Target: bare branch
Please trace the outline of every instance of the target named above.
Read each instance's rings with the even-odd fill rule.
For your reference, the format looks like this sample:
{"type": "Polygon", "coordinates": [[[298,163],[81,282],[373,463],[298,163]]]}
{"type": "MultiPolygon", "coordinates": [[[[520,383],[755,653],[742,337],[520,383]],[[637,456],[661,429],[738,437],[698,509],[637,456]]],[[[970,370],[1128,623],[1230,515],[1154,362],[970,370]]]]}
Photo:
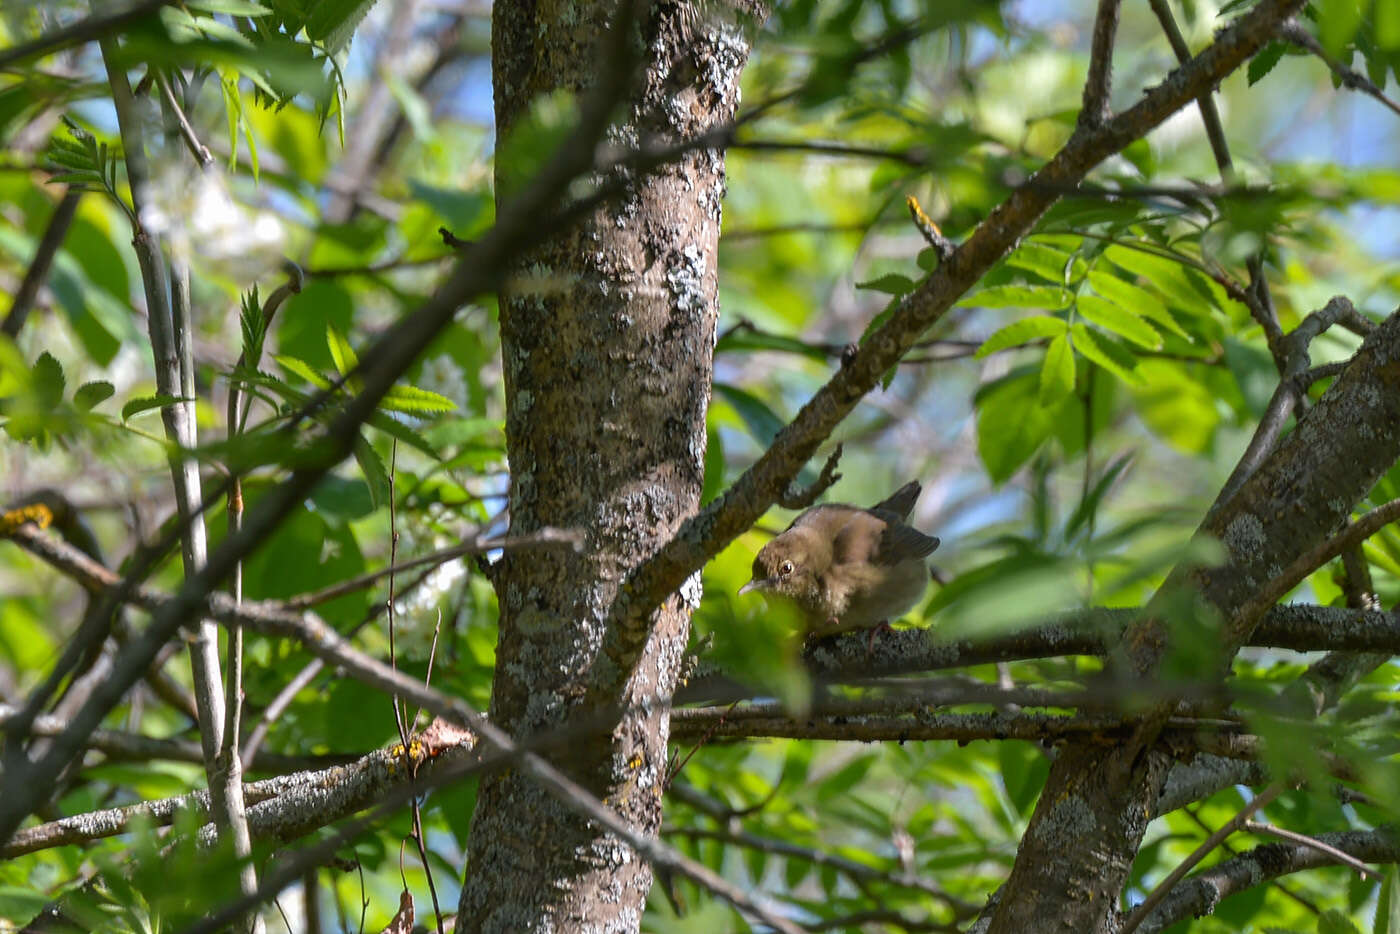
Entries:
{"type": "Polygon", "coordinates": [[[1148,895],[1125,920],[1120,929],[1121,934],[1129,934],[1138,928],[1187,873],[1229,836],[1242,827],[1251,816],[1278,797],[1284,790],[1282,786],[1275,785],[1256,796],[1229,821],[1211,834],[1164,879],[1148,895]]]}
{"type": "MultiPolygon", "coordinates": [[[[1268,881],[1294,873],[1337,864],[1333,858],[1312,846],[1268,843],[1238,857],[1218,864],[1179,884],[1139,929],[1146,934],[1155,934],[1186,918],[1203,916],[1212,912],[1222,899],[1268,881]]],[[[1400,859],[1400,842],[1390,828],[1372,831],[1350,831],[1320,834],[1315,839],[1355,858],[1372,863],[1393,863],[1400,859]]]]}
{"type": "Polygon", "coordinates": [[[1317,838],[1253,820],[1249,820],[1243,823],[1243,829],[1253,833],[1265,835],[1311,847],[1331,857],[1337,862],[1352,869],[1364,879],[1379,881],[1381,876],[1359,860],[1317,838]]]}
{"type": "Polygon", "coordinates": [[[1396,499],[1374,509],[1347,525],[1343,531],[1301,555],[1259,589],[1254,597],[1244,603],[1235,614],[1236,620],[1249,620],[1259,616],[1311,573],[1349,548],[1357,546],[1386,525],[1400,518],[1400,499],[1396,499]]]}
{"type": "Polygon", "coordinates": [[[53,31],[37,39],[0,52],[0,71],[36,57],[50,54],[108,36],[154,15],[161,7],[171,4],[175,0],[139,0],[125,9],[90,17],[53,31]]]}
{"type": "Polygon", "coordinates": [[[1186,103],[1198,97],[1260,49],[1278,21],[1294,12],[1302,0],[1265,0],[1220,32],[1215,42],[1144,95],[1138,103],[1095,129],[1078,131],[1058,154],[995,209],[939,268],[902,301],[891,318],[868,339],[853,359],[810,399],[759,460],[720,497],[683,525],[675,537],[632,574],[616,599],[604,651],[622,677],[629,673],[647,631],[646,614],[706,561],[752,525],[784,490],[794,475],[856,404],[951,305],[1027,232],[1056,199],[1037,185],[1075,185],[1092,167],[1153,128],[1186,103]]]}
{"type": "Polygon", "coordinates": [[[209,149],[199,139],[183,110],[166,75],[161,70],[155,69],[155,80],[161,92],[163,105],[178,128],[179,134],[190,154],[202,169],[210,166],[214,161],[209,149]]]}
{"type": "MultiPolygon", "coordinates": [[[[670,847],[633,829],[627,822],[538,755],[528,751],[462,701],[447,696],[354,649],[327,624],[309,612],[299,615],[273,605],[235,602],[229,595],[219,592],[206,593],[194,610],[227,624],[243,626],[264,633],[296,639],[316,655],[344,670],[347,674],[387,693],[396,693],[436,715],[474,733],[500,756],[509,758],[569,808],[607,828],[653,864],[671,869],[779,930],[794,934],[800,929],[775,915],[710,870],[686,859],[670,847]]],[[[24,525],[11,533],[12,539],[38,551],[48,544],[50,555],[56,545],[64,563],[59,569],[112,588],[118,586],[122,579],[78,551],[45,539],[42,532],[24,525]]],[[[144,587],[134,588],[131,599],[154,615],[145,635],[146,640],[160,618],[169,617],[188,590],[188,585],[175,597],[166,597],[144,587]]],[[[78,719],[62,737],[71,747],[92,730],[78,719]]],[[[256,894],[259,899],[269,893],[268,880],[264,879],[256,894]]],[[[244,895],[237,905],[257,903],[253,895],[244,895]]]]}
{"type": "MultiPolygon", "coordinates": [[[[1199,97],[1197,101],[1209,143],[1222,176],[1227,182],[1233,179],[1233,166],[1221,121],[1211,93],[1207,92],[1199,97]]],[[[1191,58],[1191,52],[1173,16],[1168,0],[1149,0],[1150,5],[1160,24],[1179,62],[1184,63],[1191,58]]]]}
{"type": "Polygon", "coordinates": [[[576,529],[543,528],[527,534],[490,536],[478,531],[463,538],[460,544],[388,566],[314,592],[294,596],[285,601],[286,607],[294,609],[309,608],[366,587],[391,574],[425,566],[436,566],[469,554],[479,554],[496,550],[513,550],[555,545],[566,545],[577,551],[583,546],[583,532],[576,529]]]}
{"type": "Polygon", "coordinates": [[[836,470],[844,448],[841,444],[837,444],[828,457],[817,479],[806,488],[790,488],[777,501],[784,509],[799,510],[808,508],[842,476],[836,470]]]}
{"type": "Polygon", "coordinates": [[[1283,39],[1296,45],[1321,59],[1337,77],[1343,86],[1369,95],[1395,114],[1400,115],[1400,104],[1386,96],[1382,89],[1376,85],[1363,74],[1356,71],[1327,53],[1315,37],[1293,18],[1279,26],[1278,33],[1283,39]]]}
{"type": "Polygon", "coordinates": [[[69,187],[57,204],[21,282],[15,293],[9,310],[0,328],[0,332],[12,339],[18,335],[46,280],[54,259],[61,247],[75,214],[83,190],[69,187]]]}
{"type": "Polygon", "coordinates": [[[1110,108],[1112,53],[1119,19],[1121,0],[1099,0],[1092,36],[1088,74],[1084,87],[1082,108],[1078,120],[1078,126],[1086,131],[1100,128],[1111,116],[1110,108]]]}

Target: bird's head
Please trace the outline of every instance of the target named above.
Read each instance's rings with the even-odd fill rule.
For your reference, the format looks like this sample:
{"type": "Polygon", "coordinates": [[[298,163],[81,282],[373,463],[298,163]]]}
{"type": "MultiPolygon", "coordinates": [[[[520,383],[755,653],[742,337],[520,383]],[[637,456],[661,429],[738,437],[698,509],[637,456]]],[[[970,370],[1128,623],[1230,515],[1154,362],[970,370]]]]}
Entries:
{"type": "Polygon", "coordinates": [[[829,553],[823,563],[822,549],[813,546],[817,543],[807,541],[808,536],[800,533],[807,530],[791,530],[769,542],[755,557],[752,569],[752,579],[739,590],[740,594],[756,591],[775,594],[802,602],[810,602],[817,598],[819,590],[817,577],[825,563],[829,564],[829,553]]]}

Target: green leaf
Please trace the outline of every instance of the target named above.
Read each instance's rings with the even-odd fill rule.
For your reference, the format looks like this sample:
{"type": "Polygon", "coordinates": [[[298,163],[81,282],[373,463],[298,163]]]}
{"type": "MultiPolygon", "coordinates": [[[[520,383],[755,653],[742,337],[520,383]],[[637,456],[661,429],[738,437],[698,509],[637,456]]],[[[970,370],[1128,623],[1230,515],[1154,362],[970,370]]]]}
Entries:
{"type": "Polygon", "coordinates": [[[1007,265],[1034,273],[1050,282],[1060,285],[1066,285],[1082,277],[1087,269],[1087,264],[1075,254],[1047,244],[1034,241],[1026,241],[1004,260],[1007,265]]]}
{"type": "Polygon", "coordinates": [[[982,307],[986,308],[1009,307],[1037,308],[1047,310],[1059,310],[1069,306],[1072,296],[1067,289],[1047,286],[1006,286],[990,286],[969,294],[956,303],[960,307],[982,307]]]}
{"type": "Polygon", "coordinates": [[[1190,336],[1173,317],[1163,301],[1151,292],[1119,277],[1106,268],[1100,268],[1089,272],[1088,281],[1095,292],[1124,308],[1190,341],[1190,336]]]}
{"type": "Polygon", "coordinates": [[[31,383],[35,396],[35,403],[41,411],[52,411],[61,403],[65,386],[65,379],[61,364],[46,350],[38,357],[31,371],[31,383]]]}
{"type": "Polygon", "coordinates": [[[358,358],[348,340],[332,323],[328,323],[326,339],[329,350],[338,372],[342,375],[348,374],[358,366],[358,358]]]}
{"type": "Polygon", "coordinates": [[[157,395],[133,398],[124,405],[121,411],[121,418],[123,422],[140,413],[191,400],[168,395],[158,394],[157,395]]]}
{"type": "Polygon", "coordinates": [[[261,303],[257,286],[255,283],[241,298],[240,313],[240,326],[242,338],[242,354],[249,367],[256,368],[261,357],[266,335],[266,322],[261,310],[261,303]]]}
{"type": "Polygon", "coordinates": [[[331,473],[321,479],[311,493],[310,500],[316,511],[331,520],[343,521],[361,518],[371,513],[374,507],[373,495],[367,482],[360,479],[350,479],[331,473]]]}
{"type": "Polygon", "coordinates": [[[1247,70],[1248,84],[1252,86],[1273,70],[1288,48],[1282,41],[1272,40],[1250,60],[1247,70]]]}
{"type": "Polygon", "coordinates": [[[1087,524],[1097,513],[1100,504],[1112,486],[1133,460],[1133,454],[1122,454],[1109,464],[1092,488],[1082,498],[1065,526],[1064,536],[1069,539],[1082,526],[1087,524]]]}
{"type": "MultiPolygon", "coordinates": [[[[1392,2],[1376,2],[1373,9],[1375,37],[1378,45],[1383,49],[1394,51],[1400,48],[1400,6],[1392,2]]],[[[1393,930],[1391,934],[1400,934],[1400,931],[1393,930]]],[[[1377,83],[1384,87],[1384,81],[1377,83]]]]}
{"type": "Polygon", "coordinates": [[[320,389],[328,389],[333,384],[331,380],[318,372],[308,364],[298,358],[282,355],[275,355],[273,359],[285,370],[299,377],[320,389]]]}
{"type": "Polygon", "coordinates": [[[715,348],[715,354],[753,350],[773,350],[791,353],[807,357],[814,360],[825,361],[828,356],[825,349],[785,335],[743,330],[732,330],[719,338],[715,348]]]}
{"type": "Polygon", "coordinates": [[[707,432],[707,442],[704,463],[704,476],[701,497],[701,506],[706,505],[724,490],[725,478],[725,464],[722,438],[719,432],[711,430],[707,432]]]}
{"type": "Polygon", "coordinates": [[[1039,384],[1039,400],[1041,405],[1048,408],[1060,402],[1072,393],[1075,385],[1075,368],[1073,348],[1068,335],[1062,334],[1051,340],[1041,368],[1039,384]]]}
{"type": "Polygon", "coordinates": [[[306,32],[312,39],[321,40],[329,52],[336,53],[348,45],[355,29],[374,5],[375,0],[317,0],[310,8],[305,24],[306,32]]]}
{"type": "Polygon", "coordinates": [[[1052,432],[1060,406],[1047,408],[1039,403],[1039,375],[1032,369],[1020,368],[1008,376],[982,387],[976,396],[978,451],[992,481],[997,485],[1010,478],[1039,448],[1052,432]]]}
{"type": "Polygon", "coordinates": [[[1016,321],[996,331],[985,340],[975,353],[974,357],[980,359],[1006,348],[1020,346],[1039,339],[1058,337],[1067,331],[1067,324],[1062,319],[1045,316],[1031,316],[1016,321]]]}
{"type": "Polygon", "coordinates": [[[434,126],[430,106],[421,94],[399,76],[397,72],[390,70],[383,76],[387,86],[397,102],[406,121],[411,128],[415,137],[424,142],[433,142],[437,136],[434,126]]]}
{"type": "Polygon", "coordinates": [[[1317,0],[1319,36],[1323,48],[1334,58],[1342,58],[1344,48],[1354,39],[1363,19],[1363,7],[1360,0],[1317,0]]]}
{"type": "Polygon", "coordinates": [[[187,0],[186,6],[209,13],[239,16],[261,17],[270,14],[273,10],[252,0],[187,0]]]}
{"type": "Polygon", "coordinates": [[[1337,909],[1329,909],[1322,912],[1318,918],[1317,929],[1317,934],[1360,934],[1359,930],[1345,913],[1337,909]]]}
{"type": "Polygon", "coordinates": [[[487,189],[465,189],[458,187],[439,187],[411,177],[408,181],[409,190],[413,197],[427,206],[441,219],[436,222],[445,225],[457,236],[463,239],[471,239],[486,230],[494,220],[494,201],[487,189]]]}
{"type": "Polygon", "coordinates": [[[1082,324],[1075,324],[1071,330],[1076,351],[1083,357],[1112,374],[1123,382],[1135,385],[1142,385],[1143,379],[1136,371],[1138,358],[1108,335],[1091,329],[1082,324]]]}
{"type": "Polygon", "coordinates": [[[1162,343],[1160,335],[1143,319],[1126,308],[1097,295],[1082,293],[1077,297],[1076,306],[1078,313],[1092,322],[1146,349],[1159,349],[1162,343]]]}
{"type": "Polygon", "coordinates": [[[913,291],[916,285],[909,277],[900,274],[890,273],[874,279],[854,284],[857,289],[870,290],[888,294],[901,296],[913,291]]]}
{"type": "Polygon", "coordinates": [[[76,408],[85,412],[90,410],[113,395],[115,390],[112,383],[105,381],[91,381],[80,386],[74,395],[73,402],[76,408]]]}
{"type": "Polygon", "coordinates": [[[356,439],[353,449],[354,456],[361,469],[369,490],[373,507],[377,509],[388,503],[392,488],[389,476],[383,461],[373,447],[364,436],[360,435],[356,439]]]}
{"type": "Polygon", "coordinates": [[[1131,387],[1141,419],[1157,435],[1179,450],[1189,454],[1200,454],[1210,449],[1221,418],[1216,397],[1202,381],[1193,377],[1186,366],[1157,359],[1145,359],[1139,361],[1139,371],[1144,379],[1142,385],[1131,387]]]}
{"type": "Polygon", "coordinates": [[[1175,306],[1194,315],[1208,316],[1213,310],[1210,298],[1198,291],[1186,274],[1184,266],[1178,261],[1151,253],[1115,244],[1105,248],[1104,256],[1114,264],[1145,279],[1175,306]]]}
{"type": "Polygon", "coordinates": [[[1374,922],[1374,934],[1400,934],[1400,899],[1397,895],[1397,887],[1400,883],[1400,868],[1392,864],[1387,870],[1379,893],[1374,922]]]}
{"type": "Polygon", "coordinates": [[[758,397],[731,384],[715,382],[714,389],[737,413],[751,434],[765,447],[769,445],[780,430],[785,426],[786,422],[758,397]]]}
{"type": "Polygon", "coordinates": [[[436,414],[454,410],[457,406],[453,401],[437,393],[408,385],[395,385],[387,392],[380,403],[382,409],[410,414],[436,414]]]}
{"type": "Polygon", "coordinates": [[[1045,754],[1030,742],[1010,740],[996,744],[1002,781],[1008,797],[1021,817],[1027,817],[1048,775],[1049,765],[1045,754]]]}
{"type": "Polygon", "coordinates": [[[365,420],[365,424],[384,432],[394,438],[419,450],[435,459],[439,458],[438,450],[418,432],[394,416],[381,412],[374,412],[365,420]]]}

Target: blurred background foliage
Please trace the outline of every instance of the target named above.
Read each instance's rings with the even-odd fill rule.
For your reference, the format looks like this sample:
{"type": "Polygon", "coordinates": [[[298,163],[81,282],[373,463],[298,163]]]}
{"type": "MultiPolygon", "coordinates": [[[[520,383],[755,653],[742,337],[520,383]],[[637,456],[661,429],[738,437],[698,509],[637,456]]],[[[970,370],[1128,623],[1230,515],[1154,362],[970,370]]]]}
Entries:
{"type": "MultiPolygon", "coordinates": [[[[1259,252],[1285,331],[1338,292],[1377,319],[1400,301],[1398,119],[1372,98],[1344,90],[1320,59],[1277,43],[1217,95],[1236,169],[1225,190],[1194,107],[1093,172],[1092,189],[1061,201],[837,430],[846,452],[830,500],[870,504],[911,478],[925,485],[913,522],[944,539],[935,559],[943,583],[902,623],[969,635],[1005,630],[1086,605],[1139,606],[1162,582],[1250,436],[1278,378],[1262,332],[1221,283],[1249,281],[1245,263],[1259,252]]],[[[125,35],[131,73],[170,81],[215,166],[201,175],[178,137],[159,139],[151,198],[170,244],[193,261],[201,435],[207,470],[220,469],[228,381],[246,341],[239,309],[255,285],[265,297],[286,279],[284,256],[306,275],[268,330],[249,428],[250,500],[286,469],[288,451],[255,443],[390,322],[427,298],[451,264],[439,227],[470,240],[493,222],[489,6],[477,0],[187,0],[125,35]]],[[[909,195],[957,242],[1070,136],[1085,75],[1092,3],[802,0],[781,5],[760,31],[744,81],[744,109],[768,107],[730,147],[720,270],[722,308],[705,482],[707,500],[747,467],[883,311],[938,261],[908,216],[909,195]]],[[[74,501],[115,567],[173,513],[114,113],[96,46],[80,45],[0,71],[0,291],[13,297],[67,186],[84,192],[28,323],[0,347],[0,503],[48,486],[74,501]]],[[[667,805],[667,839],[821,930],[943,930],[970,917],[1005,876],[1047,770],[1046,752],[1029,742],[851,744],[774,741],[707,745],[686,760],[667,805]]],[[[508,474],[495,306],[465,307],[370,426],[358,451],[255,555],[244,574],[249,599],[291,598],[384,566],[391,546],[387,497],[394,497],[400,559],[454,544],[466,528],[502,529],[508,474]]],[[[1306,656],[1247,649],[1234,666],[1254,721],[1284,763],[1311,756],[1324,736],[1366,765],[1372,801],[1339,805],[1325,783],[1283,795],[1267,818],[1303,833],[1378,825],[1395,815],[1393,664],[1367,677],[1327,721],[1304,725],[1269,711],[1306,656]]],[[[103,916],[109,929],[149,930],[198,913],[217,898],[218,863],[191,862],[180,887],[152,868],[160,851],[149,832],[0,862],[0,915],[21,922],[57,893],[98,871],[116,912],[103,916]]],[[[483,708],[489,697],[496,634],[493,590],[469,561],[398,577],[398,664],[420,677],[437,642],[433,683],[483,708]]],[[[757,549],[791,517],[779,509],[710,564],[694,629],[713,657],[766,693],[801,700],[805,686],[789,621],[736,592],[757,549]]],[[[83,593],[34,559],[10,547],[0,552],[0,696],[12,704],[41,678],[83,614],[83,593]]],[[[388,744],[396,735],[387,698],[322,671],[268,724],[262,750],[315,762],[388,744]]],[[[267,922],[301,930],[309,890],[331,929],[379,929],[395,912],[401,870],[427,916],[423,867],[397,857],[406,817],[354,845],[361,872],[325,871],[320,887],[287,892],[267,922]]],[[[1190,930],[1371,930],[1380,886],[1328,869],[1231,898],[1190,930]]],[[[1395,4],[1328,1],[1304,21],[1328,52],[1394,92],[1400,30],[1395,4]]],[[[74,813],[200,787],[198,764],[93,758],[67,779],[54,813],[74,813]]],[[[1239,787],[1161,819],[1150,829],[1127,896],[1135,901],[1251,796],[1239,787]]],[[[1176,63],[1147,4],[1126,3],[1114,60],[1114,105],[1127,106],[1176,63]]],[[[433,794],[423,812],[443,906],[455,906],[474,785],[433,794]]],[[[684,883],[657,886],[643,929],[660,932],[745,930],[745,921],[684,883]]],[[[249,635],[249,725],[311,658],[287,642],[249,635]]],[[[387,655],[382,584],[318,607],[366,652],[387,655]]],[[[89,14],[86,3],[6,3],[0,35],[10,48],[89,14]]],[[[964,673],[992,683],[1079,682],[1099,662],[1075,657],[974,668],[964,673]]],[[[168,738],[194,735],[185,715],[138,696],[118,710],[112,725],[168,738]]],[[[1388,528],[1365,545],[1383,606],[1400,599],[1400,535],[1388,528]]],[[[1187,42],[1199,49],[1229,13],[1206,1],[1174,7],[1187,42]]],[[[1335,328],[1313,344],[1313,365],[1346,359],[1359,340],[1335,328]]],[[[1340,604],[1337,567],[1323,568],[1296,597],[1340,604]]],[[[1377,504],[1400,494],[1395,472],[1372,495],[1377,504]]],[[[180,579],[176,557],[155,578],[167,588],[180,579]]]]}

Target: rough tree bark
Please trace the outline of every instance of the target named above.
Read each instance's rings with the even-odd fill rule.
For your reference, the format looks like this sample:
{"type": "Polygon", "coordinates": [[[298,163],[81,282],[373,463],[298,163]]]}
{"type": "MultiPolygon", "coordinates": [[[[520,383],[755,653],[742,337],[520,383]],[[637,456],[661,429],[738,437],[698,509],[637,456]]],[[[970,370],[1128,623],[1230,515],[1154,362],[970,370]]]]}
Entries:
{"type": "MultiPolygon", "coordinates": [[[[1194,586],[1225,623],[1219,629],[1222,670],[1250,634],[1267,606],[1250,608],[1253,597],[1292,561],[1332,535],[1383,474],[1400,459],[1400,314],[1393,315],[1372,333],[1335,383],[1241,489],[1209,515],[1200,531],[1219,540],[1226,550],[1225,564],[1195,576],[1194,586]]],[[[990,925],[990,931],[1114,931],[1121,920],[1117,901],[1172,761],[1169,751],[1153,742],[1171,707],[1164,704],[1147,714],[1134,741],[1108,748],[1092,743],[1069,743],[1055,761],[990,925]]],[[[1168,649],[1169,633],[1163,620],[1154,618],[1130,629],[1125,638],[1122,675],[1138,677],[1154,674],[1168,649]]]]}
{"type": "MultiPolygon", "coordinates": [[[[526,533],[544,526],[580,528],[587,544],[579,554],[508,555],[499,567],[500,629],[491,717],[516,736],[578,720],[593,726],[562,765],[635,827],[651,834],[659,828],[668,730],[667,702],[674,688],[700,586],[698,574],[654,612],[645,648],[635,669],[623,672],[598,653],[620,581],[699,509],[717,317],[716,263],[724,179],[723,152],[702,148],[627,186],[625,193],[521,259],[499,302],[507,405],[511,532],[526,533]],[[579,702],[584,696],[608,698],[622,709],[598,729],[599,711],[579,702]]],[[[473,822],[457,931],[636,931],[651,882],[651,869],[620,841],[579,818],[522,775],[507,771],[483,780],[473,822]]],[[[638,75],[607,137],[623,145],[691,139],[732,118],[749,45],[739,24],[697,2],[636,4],[640,14],[625,37],[640,58],[638,75]]],[[[493,65],[498,133],[506,140],[539,96],[558,89],[585,95],[606,68],[620,66],[605,53],[620,6],[613,2],[545,3],[499,3],[493,12],[493,65]]],[[[498,164],[498,194],[511,166],[498,164]]]]}

